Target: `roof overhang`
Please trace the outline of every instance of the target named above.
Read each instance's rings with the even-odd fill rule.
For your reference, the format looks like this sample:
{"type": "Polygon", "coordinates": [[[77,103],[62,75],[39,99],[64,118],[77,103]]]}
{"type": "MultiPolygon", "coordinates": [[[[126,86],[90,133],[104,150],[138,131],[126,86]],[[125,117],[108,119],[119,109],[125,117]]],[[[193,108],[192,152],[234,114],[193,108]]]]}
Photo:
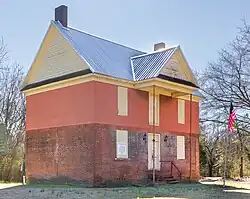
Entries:
{"type": "Polygon", "coordinates": [[[197,92],[198,88],[193,86],[186,85],[179,83],[163,79],[159,78],[153,78],[151,79],[140,81],[135,84],[135,88],[141,90],[147,91],[149,92],[153,92],[154,87],[155,89],[155,93],[158,94],[167,95],[165,96],[179,97],[183,96],[192,95],[196,90],[197,92]]]}
{"type": "Polygon", "coordinates": [[[88,74],[92,73],[90,69],[85,69],[87,70],[84,70],[76,72],[61,76],[53,78],[38,82],[27,85],[25,87],[21,88],[21,91],[24,91],[38,87],[39,87],[49,84],[58,82],[72,78],[83,76],[88,74]]]}
{"type": "MultiPolygon", "coordinates": [[[[101,74],[94,73],[90,73],[90,71],[86,70],[79,73],[75,73],[69,76],[65,76],[58,79],[51,79],[45,82],[39,82],[33,85],[29,85],[22,90],[25,94],[27,96],[36,94],[65,87],[74,85],[93,81],[112,84],[140,90],[149,92],[153,92],[153,88],[155,87],[155,93],[163,95],[177,98],[181,98],[189,100],[190,95],[192,95],[196,90],[197,92],[199,88],[191,86],[159,78],[155,78],[134,82],[136,81],[131,81],[123,79],[116,78],[101,74]]],[[[199,101],[201,98],[198,96],[193,95],[193,100],[199,101]]]]}

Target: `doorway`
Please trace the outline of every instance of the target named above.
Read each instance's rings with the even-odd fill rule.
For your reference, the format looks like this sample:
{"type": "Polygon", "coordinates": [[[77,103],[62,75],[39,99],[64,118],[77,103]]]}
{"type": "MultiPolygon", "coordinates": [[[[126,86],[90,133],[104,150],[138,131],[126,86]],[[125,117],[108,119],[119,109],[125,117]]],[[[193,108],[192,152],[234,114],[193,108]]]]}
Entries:
{"type": "MultiPolygon", "coordinates": [[[[148,133],[148,170],[152,170],[153,168],[153,133],[148,133]]],[[[161,165],[160,162],[160,134],[155,134],[155,168],[156,170],[160,170],[161,165]]]]}

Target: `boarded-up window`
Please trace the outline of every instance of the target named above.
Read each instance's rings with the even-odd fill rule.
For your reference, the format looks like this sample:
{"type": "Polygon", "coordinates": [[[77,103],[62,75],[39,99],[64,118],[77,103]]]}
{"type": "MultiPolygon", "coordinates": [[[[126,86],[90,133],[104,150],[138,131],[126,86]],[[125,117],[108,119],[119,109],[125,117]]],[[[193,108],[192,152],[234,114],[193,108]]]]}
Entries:
{"type": "Polygon", "coordinates": [[[124,130],[116,130],[116,157],[119,158],[128,158],[128,131],[124,130]]]}
{"type": "MultiPolygon", "coordinates": [[[[160,104],[159,95],[155,95],[155,125],[159,125],[160,115],[160,104]]],[[[149,124],[152,125],[153,125],[153,109],[154,109],[153,105],[154,101],[153,98],[153,94],[149,93],[149,124]]]]}
{"type": "Polygon", "coordinates": [[[178,123],[181,124],[185,124],[185,101],[180,99],[178,99],[178,123]]]}
{"type": "Polygon", "coordinates": [[[125,116],[129,115],[128,114],[128,89],[124,87],[119,87],[118,85],[118,115],[125,116]]]}
{"type": "Polygon", "coordinates": [[[177,160],[181,159],[185,159],[185,137],[183,136],[177,136],[177,160]]]}

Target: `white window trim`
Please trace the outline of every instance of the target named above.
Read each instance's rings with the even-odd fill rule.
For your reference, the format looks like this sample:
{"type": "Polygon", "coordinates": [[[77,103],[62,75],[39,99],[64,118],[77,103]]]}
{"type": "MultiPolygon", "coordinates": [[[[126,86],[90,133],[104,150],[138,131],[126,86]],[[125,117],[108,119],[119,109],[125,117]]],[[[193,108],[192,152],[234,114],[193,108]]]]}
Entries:
{"type": "Polygon", "coordinates": [[[185,136],[176,136],[177,152],[177,160],[184,160],[185,158],[185,154],[186,156],[185,151],[185,146],[186,148],[185,143],[185,136]]]}
{"type": "Polygon", "coordinates": [[[120,116],[127,116],[128,114],[128,88],[118,86],[117,89],[117,98],[118,114],[120,116]]]}
{"type": "Polygon", "coordinates": [[[116,130],[116,158],[119,159],[127,159],[128,157],[128,131],[124,130],[116,130]],[[125,146],[125,154],[119,154],[119,148],[118,150],[119,145],[121,145],[125,146]],[[121,138],[119,138],[119,134],[121,135],[122,133],[125,138],[124,140],[121,140],[121,138]]]}
{"type": "MultiPolygon", "coordinates": [[[[159,126],[160,120],[160,95],[155,95],[155,125],[158,126],[159,126]]],[[[154,102],[153,98],[153,94],[151,93],[149,93],[149,124],[152,125],[153,125],[153,100],[154,102]]]]}
{"type": "Polygon", "coordinates": [[[178,100],[178,123],[181,124],[185,124],[185,100],[179,99],[178,100]]]}

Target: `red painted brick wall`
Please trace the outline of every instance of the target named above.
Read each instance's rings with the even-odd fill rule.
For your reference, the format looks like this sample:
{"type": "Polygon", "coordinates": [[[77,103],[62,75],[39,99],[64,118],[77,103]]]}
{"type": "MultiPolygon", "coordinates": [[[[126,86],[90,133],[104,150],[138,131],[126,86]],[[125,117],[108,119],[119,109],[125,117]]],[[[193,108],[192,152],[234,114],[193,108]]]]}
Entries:
{"type": "Polygon", "coordinates": [[[26,128],[27,130],[48,128],[72,125],[84,124],[93,123],[94,121],[94,82],[87,82],[89,83],[80,84],[54,90],[33,95],[26,97],[26,128]]]}
{"type": "MultiPolygon", "coordinates": [[[[125,126],[145,129],[147,131],[151,131],[154,129],[148,123],[149,117],[148,92],[141,91],[133,89],[128,89],[128,116],[119,116],[117,113],[118,108],[117,101],[117,86],[113,85],[96,82],[95,85],[95,119],[96,123],[125,126]]],[[[178,100],[168,97],[161,95],[160,100],[160,126],[155,129],[159,132],[163,132],[190,133],[190,102],[186,100],[185,107],[186,111],[185,112],[185,124],[178,124],[178,100]]],[[[196,102],[192,102],[192,133],[199,133],[199,104],[196,102]]]]}
{"type": "Polygon", "coordinates": [[[161,106],[160,113],[160,125],[159,130],[162,131],[169,132],[184,133],[182,132],[190,133],[190,122],[192,129],[192,133],[199,133],[199,104],[198,102],[194,102],[190,103],[190,101],[185,101],[185,124],[178,124],[178,99],[174,99],[170,97],[165,96],[161,96],[160,101],[161,106]],[[192,116],[190,121],[190,119],[190,105],[192,108],[192,116]]]}
{"type": "Polygon", "coordinates": [[[128,116],[119,116],[118,111],[117,86],[115,85],[100,83],[95,81],[95,119],[96,123],[115,125],[134,127],[142,128],[147,129],[148,127],[148,92],[139,91],[134,89],[128,89],[128,116]]]}
{"type": "MultiPolygon", "coordinates": [[[[152,127],[148,123],[148,94],[149,93],[132,89],[128,89],[128,116],[118,116],[117,111],[117,86],[109,84],[97,82],[90,82],[88,83],[80,84],[46,92],[30,96],[27,97],[27,121],[26,126],[27,130],[48,128],[72,125],[95,123],[125,126],[133,128],[139,128],[148,131],[153,131],[152,127]]],[[[177,109],[177,99],[173,99],[165,96],[160,96],[160,126],[155,128],[157,132],[161,132],[190,133],[190,102],[186,100],[186,124],[178,124],[177,109]]],[[[192,102],[192,133],[199,133],[199,107],[197,102],[192,102]]]]}
{"type": "MultiPolygon", "coordinates": [[[[117,86],[96,82],[84,83],[38,94],[27,97],[27,121],[26,125],[27,131],[27,174],[29,179],[37,179],[58,178],[64,176],[68,176],[71,180],[84,181],[90,183],[105,180],[125,178],[131,180],[136,180],[145,178],[147,167],[147,144],[142,141],[143,132],[152,132],[152,126],[148,125],[148,93],[132,89],[128,89],[128,108],[129,116],[117,116],[117,86]],[[138,137],[130,140],[132,149],[134,149],[133,157],[128,160],[116,160],[115,129],[122,129],[127,129],[138,137]]],[[[161,141],[161,158],[174,161],[185,177],[190,176],[190,153],[189,148],[190,144],[188,136],[186,139],[186,160],[176,160],[176,135],[182,135],[189,136],[190,126],[189,127],[190,107],[190,102],[186,101],[186,124],[182,125],[177,123],[177,99],[161,96],[160,101],[160,126],[156,128],[156,132],[161,133],[161,140],[164,140],[167,131],[172,139],[169,146],[165,142],[161,141]]],[[[199,178],[199,151],[198,138],[194,137],[192,140],[192,158],[191,162],[192,174],[192,178],[199,178]]],[[[196,134],[199,130],[199,110],[198,103],[192,102],[192,132],[196,134]]],[[[162,166],[163,171],[169,172],[169,166],[163,163],[162,166]]]]}
{"type": "MultiPolygon", "coordinates": [[[[86,125],[81,125],[55,128],[51,128],[39,130],[31,130],[27,132],[27,152],[26,156],[27,168],[27,175],[28,179],[54,179],[66,176],[71,180],[74,180],[91,183],[96,182],[121,179],[137,181],[143,179],[147,176],[147,143],[142,139],[144,133],[130,127],[122,127],[130,132],[129,141],[129,159],[125,160],[116,160],[116,138],[115,129],[122,128],[112,125],[88,124],[86,125]]],[[[169,160],[174,161],[177,166],[181,171],[184,177],[189,177],[190,160],[189,157],[189,138],[186,137],[186,160],[176,160],[176,135],[170,134],[167,142],[163,142],[166,133],[161,133],[161,160],[169,160]]],[[[192,146],[196,145],[196,152],[194,146],[192,149],[192,177],[193,179],[199,176],[199,163],[198,142],[195,136],[192,141],[192,146]]],[[[170,165],[162,163],[162,171],[168,173],[170,170],[170,165]]],[[[176,172],[173,168],[174,175],[177,176],[176,172]]]]}

